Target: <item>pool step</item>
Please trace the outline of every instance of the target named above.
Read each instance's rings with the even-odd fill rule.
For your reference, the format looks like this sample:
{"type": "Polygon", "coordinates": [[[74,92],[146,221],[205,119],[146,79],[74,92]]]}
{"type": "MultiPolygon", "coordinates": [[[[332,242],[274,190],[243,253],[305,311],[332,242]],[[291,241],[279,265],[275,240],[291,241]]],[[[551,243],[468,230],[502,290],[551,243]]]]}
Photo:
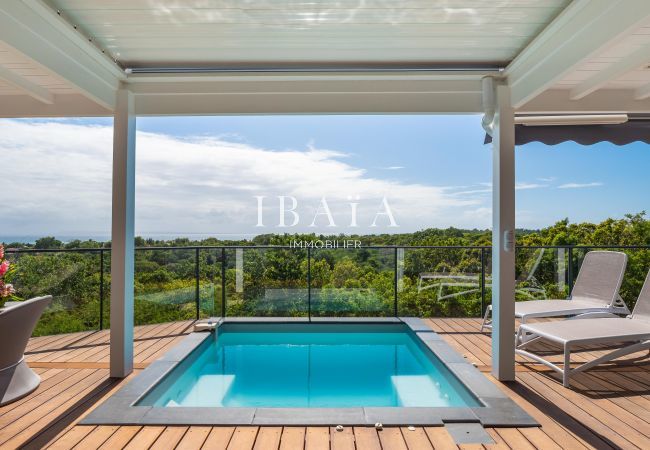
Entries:
{"type": "Polygon", "coordinates": [[[396,392],[400,402],[400,406],[408,407],[411,406],[428,406],[433,407],[444,406],[448,406],[449,400],[432,379],[429,375],[396,375],[391,377],[392,384],[396,392]],[[422,404],[424,400],[428,404],[422,404]]]}

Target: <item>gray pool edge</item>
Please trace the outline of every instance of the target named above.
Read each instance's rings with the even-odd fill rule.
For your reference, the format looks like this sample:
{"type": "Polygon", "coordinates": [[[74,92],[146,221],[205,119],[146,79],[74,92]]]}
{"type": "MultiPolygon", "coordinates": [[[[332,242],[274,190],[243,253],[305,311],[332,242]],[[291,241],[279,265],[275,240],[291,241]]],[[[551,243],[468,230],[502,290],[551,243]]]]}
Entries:
{"type": "MultiPolygon", "coordinates": [[[[122,387],[80,421],[81,425],[285,425],[289,426],[332,425],[373,425],[378,422],[387,425],[411,425],[442,426],[448,424],[473,423],[488,427],[529,427],[540,425],[475,367],[460,355],[421,319],[410,317],[394,318],[320,318],[312,323],[350,324],[355,323],[404,323],[437,358],[441,360],[468,390],[485,406],[478,407],[407,407],[329,408],[237,408],[168,407],[134,406],[137,402],[193,351],[211,336],[211,332],[193,332],[122,387]]],[[[211,322],[220,323],[307,323],[303,320],[290,318],[211,318],[211,322]]]]}

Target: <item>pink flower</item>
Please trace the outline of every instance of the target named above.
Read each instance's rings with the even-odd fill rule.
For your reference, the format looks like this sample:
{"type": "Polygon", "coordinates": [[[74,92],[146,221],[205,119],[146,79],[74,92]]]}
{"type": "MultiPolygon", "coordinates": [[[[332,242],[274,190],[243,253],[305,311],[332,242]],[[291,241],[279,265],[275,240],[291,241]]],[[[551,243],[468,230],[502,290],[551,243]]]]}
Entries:
{"type": "Polygon", "coordinates": [[[9,262],[7,261],[5,261],[0,264],[0,277],[4,276],[7,272],[9,268],[9,262]]]}
{"type": "Polygon", "coordinates": [[[7,284],[5,285],[0,283],[0,298],[8,297],[14,294],[15,290],[11,284],[7,284]]]}
{"type": "Polygon", "coordinates": [[[0,260],[4,259],[4,249],[3,245],[0,245],[0,260]]]}

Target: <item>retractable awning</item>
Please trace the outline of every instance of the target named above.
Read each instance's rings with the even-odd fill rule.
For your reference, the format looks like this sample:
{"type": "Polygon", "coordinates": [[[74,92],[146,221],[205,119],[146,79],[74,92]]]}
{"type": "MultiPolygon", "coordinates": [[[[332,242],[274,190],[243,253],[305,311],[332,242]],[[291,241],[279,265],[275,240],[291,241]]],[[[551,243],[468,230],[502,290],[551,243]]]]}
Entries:
{"type": "MultiPolygon", "coordinates": [[[[584,145],[591,145],[601,142],[610,142],[616,145],[625,145],[637,141],[650,143],[650,115],[638,115],[630,114],[627,121],[623,123],[613,124],[547,125],[534,126],[521,124],[515,125],[515,145],[521,145],[533,142],[539,142],[549,145],[556,145],[563,142],[572,141],[584,145]]],[[[492,143],[492,137],[486,134],[483,144],[492,143]]]]}

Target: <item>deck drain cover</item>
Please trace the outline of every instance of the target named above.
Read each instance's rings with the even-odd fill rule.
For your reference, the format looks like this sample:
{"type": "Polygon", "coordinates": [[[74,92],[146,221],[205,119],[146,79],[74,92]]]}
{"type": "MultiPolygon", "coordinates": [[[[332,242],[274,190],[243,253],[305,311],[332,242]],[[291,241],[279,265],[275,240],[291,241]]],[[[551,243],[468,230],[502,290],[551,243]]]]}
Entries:
{"type": "Polygon", "coordinates": [[[479,423],[449,423],[444,426],[457,444],[493,444],[494,440],[490,436],[479,423]]]}

